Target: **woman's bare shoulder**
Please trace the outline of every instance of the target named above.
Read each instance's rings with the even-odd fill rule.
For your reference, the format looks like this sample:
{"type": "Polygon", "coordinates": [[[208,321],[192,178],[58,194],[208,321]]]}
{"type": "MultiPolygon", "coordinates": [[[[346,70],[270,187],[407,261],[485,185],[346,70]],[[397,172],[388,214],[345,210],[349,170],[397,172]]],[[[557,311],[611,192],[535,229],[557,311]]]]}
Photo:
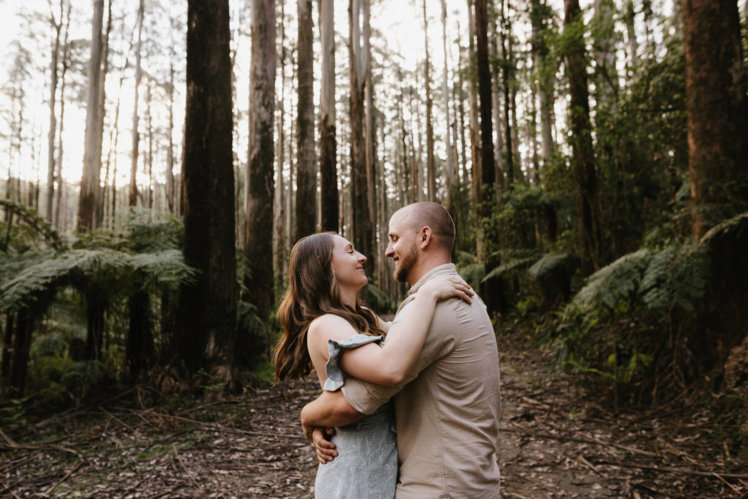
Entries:
{"type": "Polygon", "coordinates": [[[326,343],[328,339],[341,339],[350,337],[358,333],[346,319],[335,314],[324,314],[314,319],[310,324],[308,333],[310,341],[322,341],[326,343]]]}

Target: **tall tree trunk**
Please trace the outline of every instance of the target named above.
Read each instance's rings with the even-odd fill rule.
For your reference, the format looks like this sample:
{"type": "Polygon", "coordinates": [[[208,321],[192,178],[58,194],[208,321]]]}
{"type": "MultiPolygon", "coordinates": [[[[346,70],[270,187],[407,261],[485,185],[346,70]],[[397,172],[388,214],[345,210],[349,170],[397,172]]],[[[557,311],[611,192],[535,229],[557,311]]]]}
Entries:
{"type": "MultiPolygon", "coordinates": [[[[377,212],[377,189],[376,172],[377,168],[376,153],[376,130],[373,81],[372,74],[370,7],[370,0],[365,0],[362,5],[363,21],[363,46],[364,60],[369,61],[365,66],[366,71],[364,85],[365,113],[364,139],[367,182],[367,197],[369,217],[372,228],[371,237],[372,251],[375,247],[377,212]]],[[[369,255],[370,261],[368,269],[372,276],[376,274],[378,267],[375,251],[369,255]]]]}
{"type": "Polygon", "coordinates": [[[455,164],[455,157],[453,147],[454,123],[450,113],[449,71],[449,66],[447,46],[447,17],[446,0],[441,0],[442,38],[442,49],[444,62],[442,82],[442,91],[444,103],[445,121],[445,144],[447,156],[447,162],[446,166],[447,176],[447,200],[446,204],[448,211],[452,212],[452,205],[454,196],[456,171],[455,164]]]}
{"type": "Polygon", "coordinates": [[[569,80],[571,125],[572,167],[577,188],[578,231],[581,266],[584,275],[590,275],[598,266],[598,261],[600,238],[600,228],[595,156],[593,147],[589,114],[589,107],[582,14],[578,0],[564,0],[565,11],[564,22],[568,45],[565,55],[566,70],[569,80]]]}
{"type": "Polygon", "coordinates": [[[188,0],[185,137],[183,170],[184,204],[184,262],[202,272],[198,284],[182,286],[179,302],[178,328],[180,355],[189,371],[194,372],[203,367],[219,369],[218,375],[231,382],[234,350],[237,302],[236,276],[234,190],[232,143],[232,109],[230,51],[229,0],[210,2],[188,0]]]}
{"type": "Polygon", "coordinates": [[[65,23],[62,62],[62,68],[60,76],[60,115],[57,139],[57,154],[55,178],[57,182],[57,188],[55,194],[54,225],[59,231],[61,227],[60,219],[61,205],[61,195],[64,188],[64,180],[62,176],[63,150],[63,135],[64,125],[66,80],[67,72],[70,65],[70,53],[69,34],[70,16],[72,4],[68,1],[65,17],[65,23]]]}
{"type": "MultiPolygon", "coordinates": [[[[499,93],[503,85],[501,66],[496,65],[498,70],[492,72],[492,109],[493,123],[495,128],[493,145],[497,172],[496,177],[499,185],[503,187],[504,181],[504,168],[503,159],[504,138],[502,134],[502,125],[500,99],[499,93]]],[[[489,47],[491,59],[499,60],[498,41],[500,37],[498,31],[496,23],[491,23],[494,28],[494,30],[489,47]]]]}
{"type": "Polygon", "coordinates": [[[296,185],[296,227],[295,236],[297,240],[316,231],[316,183],[313,86],[313,37],[312,4],[311,0],[297,0],[298,12],[298,54],[297,58],[298,70],[297,74],[298,82],[297,137],[297,151],[298,155],[296,185]]]}
{"type": "Polygon", "coordinates": [[[692,228],[694,236],[698,237],[723,216],[740,209],[744,210],[748,201],[748,182],[746,176],[748,118],[747,79],[742,55],[739,14],[735,1],[716,2],[704,0],[681,0],[686,74],[687,123],[689,154],[690,187],[694,205],[692,228]]]}
{"type": "MultiPolygon", "coordinates": [[[[103,143],[104,123],[106,108],[106,79],[108,72],[109,48],[109,44],[112,22],[112,3],[111,0],[107,2],[107,21],[102,40],[102,68],[100,74],[100,80],[98,103],[99,107],[98,120],[98,129],[97,146],[98,150],[97,157],[100,163],[103,153],[103,143]]],[[[97,186],[98,192],[96,199],[95,222],[95,227],[101,227],[103,222],[104,202],[104,190],[97,186]]]]}
{"type": "Polygon", "coordinates": [[[48,159],[46,207],[45,211],[47,220],[52,221],[53,209],[55,177],[56,170],[55,157],[55,145],[57,121],[56,112],[56,97],[58,85],[58,73],[60,45],[60,40],[63,23],[64,11],[64,0],[60,0],[60,5],[59,20],[57,20],[52,12],[51,0],[49,1],[50,12],[50,22],[55,32],[55,36],[52,48],[50,67],[50,84],[49,107],[50,112],[48,138],[48,159]]]}
{"type": "Polygon", "coordinates": [[[285,155],[285,133],[284,129],[285,121],[285,109],[283,105],[285,101],[285,65],[286,55],[285,22],[285,0],[280,0],[280,42],[277,50],[281,75],[280,94],[276,102],[276,110],[279,114],[277,122],[277,138],[275,145],[277,149],[275,155],[277,178],[274,188],[274,211],[273,216],[274,244],[273,248],[275,279],[275,296],[280,296],[284,288],[284,278],[288,263],[287,256],[288,224],[286,224],[286,190],[284,177],[285,155]]]}
{"type": "MultiPolygon", "coordinates": [[[[491,90],[491,78],[488,54],[487,29],[488,25],[486,0],[475,0],[475,26],[476,38],[478,82],[480,102],[481,154],[481,188],[479,192],[481,196],[480,200],[484,202],[482,189],[493,189],[495,182],[495,167],[492,146],[492,113],[491,90]]],[[[512,161],[508,161],[510,167],[512,161]]],[[[483,213],[485,217],[489,213],[483,213]]]]}
{"type": "Polygon", "coordinates": [[[426,0],[423,0],[423,14],[425,53],[424,70],[424,82],[426,98],[426,131],[427,153],[427,177],[428,181],[427,186],[428,200],[432,202],[436,201],[436,177],[434,151],[433,115],[433,105],[431,93],[431,77],[428,29],[428,18],[426,8],[426,0]]]}
{"type": "Polygon", "coordinates": [[[128,306],[129,318],[125,357],[125,371],[130,379],[135,380],[143,370],[149,366],[153,359],[154,354],[153,331],[153,322],[150,307],[150,296],[147,290],[140,289],[129,300],[128,306]]]}
{"type": "MultiPolygon", "coordinates": [[[[349,6],[350,36],[349,50],[350,62],[350,117],[351,137],[350,141],[351,155],[351,207],[353,219],[353,242],[358,251],[366,255],[372,255],[373,229],[369,211],[368,194],[368,178],[366,168],[366,157],[363,126],[364,112],[364,85],[369,62],[365,57],[365,52],[362,48],[359,25],[360,15],[360,1],[366,2],[370,0],[350,0],[349,6]]],[[[371,275],[371,267],[367,267],[367,274],[371,275]]]]}
{"type": "Polygon", "coordinates": [[[594,8],[595,12],[593,24],[593,33],[596,49],[595,55],[596,71],[596,101],[598,109],[615,114],[618,86],[618,79],[616,67],[615,44],[615,5],[613,0],[594,0],[594,8]]]}
{"type": "Polygon", "coordinates": [[[555,148],[552,135],[553,97],[555,77],[554,77],[555,69],[549,61],[549,48],[546,41],[545,31],[549,29],[547,25],[548,21],[552,19],[552,11],[543,0],[531,0],[531,21],[532,29],[531,42],[533,61],[533,67],[538,88],[539,108],[541,127],[542,155],[542,173],[544,174],[555,148]]]}
{"type": "Polygon", "coordinates": [[[133,107],[132,128],[132,140],[131,159],[130,180],[128,204],[131,208],[137,205],[138,194],[137,177],[140,138],[138,129],[139,123],[139,88],[142,77],[142,31],[144,16],[144,0],[140,0],[139,4],[137,21],[138,27],[137,41],[135,51],[136,58],[133,107]]]}
{"type": "Polygon", "coordinates": [[[176,54],[172,53],[170,59],[168,94],[169,98],[168,115],[168,128],[167,132],[168,136],[167,155],[166,184],[166,198],[168,212],[174,214],[176,211],[176,204],[174,170],[174,143],[173,139],[174,127],[174,111],[173,113],[174,102],[175,70],[173,60],[176,54]]]}
{"type": "Polygon", "coordinates": [[[268,321],[273,301],[273,279],[272,266],[267,264],[267,259],[272,251],[274,176],[273,171],[274,149],[273,139],[275,94],[276,50],[275,31],[275,0],[253,0],[252,19],[252,65],[250,77],[250,105],[249,156],[247,170],[247,186],[245,203],[247,218],[247,228],[245,232],[245,255],[251,276],[245,282],[248,296],[257,307],[258,315],[263,321],[268,321]]]}
{"type": "Polygon", "coordinates": [[[91,230],[95,228],[97,200],[99,195],[99,190],[101,159],[97,154],[100,149],[98,144],[100,111],[99,102],[101,79],[102,38],[103,8],[103,0],[93,0],[92,38],[90,56],[88,64],[87,101],[87,112],[85,133],[84,157],[79,200],[77,230],[83,232],[91,230]]]}
{"type": "Polygon", "coordinates": [[[319,126],[320,138],[321,216],[321,230],[338,232],[339,207],[336,156],[337,152],[335,102],[335,51],[334,28],[334,0],[320,0],[320,5],[321,64],[320,121],[319,126]]]}
{"type": "Polygon", "coordinates": [[[479,131],[478,116],[478,98],[477,71],[475,41],[475,27],[474,0],[467,0],[468,4],[469,32],[468,63],[468,89],[470,105],[469,119],[471,151],[472,175],[472,197],[473,211],[477,213],[481,196],[479,191],[480,187],[481,171],[481,166],[480,162],[482,156],[479,131]]]}
{"type": "Polygon", "coordinates": [[[510,120],[510,114],[513,107],[513,103],[510,96],[514,85],[513,66],[514,63],[512,59],[511,52],[507,50],[507,37],[511,37],[510,29],[506,12],[505,0],[502,0],[501,9],[501,20],[500,37],[502,53],[502,86],[504,98],[504,127],[506,150],[506,169],[507,185],[511,187],[515,179],[515,147],[516,141],[513,140],[514,128],[510,120]]]}

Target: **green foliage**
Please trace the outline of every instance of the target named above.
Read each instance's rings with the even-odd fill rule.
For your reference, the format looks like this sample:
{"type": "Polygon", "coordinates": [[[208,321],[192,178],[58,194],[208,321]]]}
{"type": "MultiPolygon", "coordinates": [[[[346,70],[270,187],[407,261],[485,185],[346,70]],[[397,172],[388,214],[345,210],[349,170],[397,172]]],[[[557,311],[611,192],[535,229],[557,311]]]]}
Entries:
{"type": "Polygon", "coordinates": [[[682,247],[676,246],[671,246],[656,254],[652,257],[639,285],[639,292],[646,307],[650,310],[657,312],[667,312],[673,307],[677,307],[686,312],[693,312],[695,301],[703,296],[705,289],[709,271],[709,261],[707,256],[706,249],[703,245],[687,245],[682,247]]]}
{"type": "Polygon", "coordinates": [[[610,310],[616,308],[620,302],[633,296],[639,288],[643,272],[647,267],[652,256],[648,250],[642,249],[634,253],[626,255],[596,272],[589,277],[586,284],[577,294],[568,308],[577,310],[584,313],[591,312],[599,307],[604,307],[610,310]]]}
{"type": "MultiPolygon", "coordinates": [[[[58,251],[66,248],[66,244],[58,233],[47,220],[43,218],[34,210],[9,200],[0,199],[0,206],[8,213],[12,216],[23,221],[25,225],[33,230],[33,234],[41,236],[42,241],[51,248],[58,251]]],[[[7,238],[2,245],[2,250],[7,252],[9,240],[7,238]]],[[[7,233],[7,225],[5,222],[3,229],[3,234],[7,233]]]]}
{"type": "Polygon", "coordinates": [[[502,264],[495,268],[481,279],[481,282],[485,282],[491,279],[504,278],[518,271],[526,269],[532,265],[538,258],[534,256],[530,256],[532,257],[517,258],[511,260],[506,263],[502,264]]]}
{"type": "Polygon", "coordinates": [[[397,307],[396,302],[392,299],[383,291],[374,284],[367,284],[366,289],[367,298],[366,302],[369,307],[377,313],[380,314],[393,312],[397,307]]]}
{"type": "Polygon", "coordinates": [[[565,254],[566,253],[558,254],[549,253],[537,260],[528,270],[529,276],[534,280],[542,280],[556,273],[559,268],[566,269],[570,264],[571,255],[565,254]]]}
{"type": "Polygon", "coordinates": [[[92,361],[82,361],[71,363],[65,370],[61,378],[61,383],[77,403],[86,398],[86,396],[101,386],[107,380],[107,374],[105,366],[102,362],[94,360],[92,361]]]}
{"type": "Polygon", "coordinates": [[[458,266],[457,270],[460,275],[469,285],[475,289],[479,289],[479,286],[485,275],[485,266],[480,263],[467,263],[467,264],[458,266]]]}

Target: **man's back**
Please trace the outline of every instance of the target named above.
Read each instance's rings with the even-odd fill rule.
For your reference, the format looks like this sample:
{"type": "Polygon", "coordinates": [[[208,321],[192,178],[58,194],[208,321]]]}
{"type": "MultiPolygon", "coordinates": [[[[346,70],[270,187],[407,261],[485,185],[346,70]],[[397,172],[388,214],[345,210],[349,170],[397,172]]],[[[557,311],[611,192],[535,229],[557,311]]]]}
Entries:
{"type": "MultiPolygon", "coordinates": [[[[400,390],[395,399],[400,469],[397,497],[463,497],[488,498],[499,497],[499,471],[496,458],[500,404],[498,353],[493,329],[483,303],[476,296],[471,306],[457,299],[444,301],[437,305],[424,348],[404,385],[390,389],[360,382],[346,384],[344,393],[348,402],[361,412],[368,412],[400,390]]],[[[422,277],[411,289],[411,294],[432,276],[456,273],[453,264],[438,266],[422,277]]],[[[391,327],[396,328],[408,311],[409,299],[405,299],[391,327]]]]}

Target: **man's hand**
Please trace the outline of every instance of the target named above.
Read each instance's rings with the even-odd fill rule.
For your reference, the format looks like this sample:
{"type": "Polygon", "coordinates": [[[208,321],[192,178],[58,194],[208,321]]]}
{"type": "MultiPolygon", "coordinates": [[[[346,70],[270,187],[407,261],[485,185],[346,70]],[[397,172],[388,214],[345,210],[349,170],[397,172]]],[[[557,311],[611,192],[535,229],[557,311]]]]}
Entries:
{"type": "Polygon", "coordinates": [[[322,464],[325,464],[334,460],[338,453],[335,449],[336,445],[329,440],[335,433],[334,428],[326,428],[312,427],[312,438],[311,440],[315,447],[318,461],[322,464]]]}

